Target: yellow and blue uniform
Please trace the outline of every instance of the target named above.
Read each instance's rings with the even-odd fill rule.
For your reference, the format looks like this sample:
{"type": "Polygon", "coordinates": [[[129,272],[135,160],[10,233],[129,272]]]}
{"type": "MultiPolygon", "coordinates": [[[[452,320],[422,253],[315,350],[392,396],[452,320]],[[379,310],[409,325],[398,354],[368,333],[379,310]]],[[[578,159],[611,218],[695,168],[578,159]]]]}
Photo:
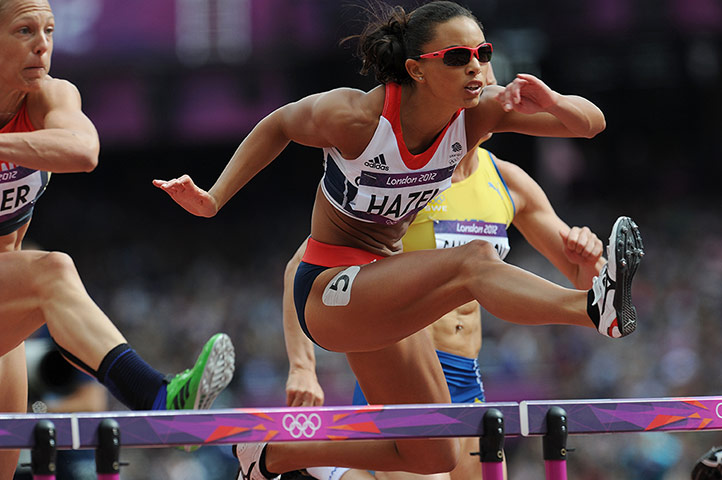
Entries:
{"type": "MultiPolygon", "coordinates": [[[[510,192],[498,169],[490,152],[480,147],[477,152],[478,168],[468,177],[454,184],[427,204],[419,213],[402,240],[404,251],[455,247],[476,239],[488,241],[494,245],[501,258],[505,258],[510,248],[506,230],[514,219],[515,207],[510,192]]],[[[470,403],[484,401],[483,386],[477,360],[441,351],[437,351],[447,381],[453,403],[470,403]]],[[[367,404],[357,383],[354,394],[353,404],[367,404]]]]}
{"type": "Polygon", "coordinates": [[[479,164],[477,169],[468,177],[458,182],[453,183],[451,187],[436,197],[419,213],[402,240],[404,251],[412,251],[426,249],[447,248],[464,244],[474,239],[486,240],[494,245],[501,258],[505,257],[510,249],[506,230],[514,218],[515,208],[510,193],[496,166],[491,153],[480,147],[477,154],[479,164]]]}

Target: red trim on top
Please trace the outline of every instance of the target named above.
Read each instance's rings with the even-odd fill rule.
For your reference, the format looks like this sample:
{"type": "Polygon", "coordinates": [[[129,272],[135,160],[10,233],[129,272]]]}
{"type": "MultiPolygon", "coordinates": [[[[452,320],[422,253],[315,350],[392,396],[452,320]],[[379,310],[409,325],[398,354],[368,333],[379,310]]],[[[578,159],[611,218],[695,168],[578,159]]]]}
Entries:
{"type": "Polygon", "coordinates": [[[326,267],[362,265],[384,258],[383,256],[375,254],[359,249],[345,246],[326,244],[315,240],[309,237],[306,249],[302,259],[303,262],[326,267]]]}
{"type": "Polygon", "coordinates": [[[6,133],[29,132],[36,131],[30,120],[28,111],[27,110],[27,99],[25,99],[22,104],[20,109],[12,119],[4,126],[0,129],[0,133],[6,133]]]}
{"type": "Polygon", "coordinates": [[[385,86],[385,97],[384,108],[382,114],[391,124],[403,162],[408,168],[416,170],[425,166],[430,160],[436,151],[442,139],[450,126],[460,114],[461,108],[455,113],[431,146],[425,151],[419,154],[412,154],[408,149],[405,143],[400,122],[401,85],[394,83],[387,83],[385,86]]]}

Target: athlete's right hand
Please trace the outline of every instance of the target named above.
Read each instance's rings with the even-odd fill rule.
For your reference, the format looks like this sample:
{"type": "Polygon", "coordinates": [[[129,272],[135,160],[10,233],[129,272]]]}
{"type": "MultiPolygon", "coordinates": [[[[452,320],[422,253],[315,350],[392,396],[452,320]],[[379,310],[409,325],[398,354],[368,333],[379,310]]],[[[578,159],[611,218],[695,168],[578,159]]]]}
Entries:
{"type": "Polygon", "coordinates": [[[324,402],[324,393],[319,383],[315,372],[307,370],[296,370],[289,371],[289,375],[286,383],[287,403],[288,407],[305,406],[322,406],[324,402]]]}
{"type": "Polygon", "coordinates": [[[190,213],[194,215],[207,218],[213,216],[219,211],[215,200],[209,193],[195,185],[191,177],[186,174],[178,178],[169,180],[153,180],[153,184],[170,195],[173,200],[190,213]]]}

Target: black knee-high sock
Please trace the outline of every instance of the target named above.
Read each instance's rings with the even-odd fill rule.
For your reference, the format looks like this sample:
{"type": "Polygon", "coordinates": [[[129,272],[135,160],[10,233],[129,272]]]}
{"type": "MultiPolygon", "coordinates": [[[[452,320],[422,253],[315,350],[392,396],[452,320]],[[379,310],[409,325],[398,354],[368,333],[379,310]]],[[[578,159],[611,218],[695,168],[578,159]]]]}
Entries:
{"type": "Polygon", "coordinates": [[[166,385],[165,376],[150,366],[127,344],[120,344],[107,353],[102,361],[97,373],[98,380],[117,398],[132,410],[142,410],[165,409],[165,397],[166,385]]]}
{"type": "Polygon", "coordinates": [[[133,410],[166,410],[166,384],[165,376],[150,366],[127,344],[119,344],[108,352],[101,362],[97,372],[60,345],[53,339],[55,344],[60,352],[66,359],[94,376],[102,384],[120,401],[129,408],[133,410]]]}

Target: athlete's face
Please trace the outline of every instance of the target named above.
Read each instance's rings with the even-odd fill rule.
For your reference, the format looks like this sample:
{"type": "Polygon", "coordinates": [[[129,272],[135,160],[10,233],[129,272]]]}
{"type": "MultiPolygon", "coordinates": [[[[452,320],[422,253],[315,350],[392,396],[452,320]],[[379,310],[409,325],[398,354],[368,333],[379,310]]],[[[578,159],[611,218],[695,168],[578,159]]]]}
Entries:
{"type": "Polygon", "coordinates": [[[3,88],[7,88],[28,91],[38,87],[41,81],[48,73],[50,66],[53,43],[52,38],[54,27],[54,19],[51,8],[46,0],[0,0],[0,84],[3,88]]]}
{"type": "MultiPolygon", "coordinates": [[[[486,85],[487,77],[488,62],[482,62],[474,55],[470,55],[470,59],[467,64],[459,66],[449,66],[440,58],[426,58],[417,60],[413,67],[412,77],[425,81],[434,93],[441,98],[467,108],[476,106],[482,89],[486,85]]],[[[484,43],[485,38],[479,26],[474,20],[467,17],[459,16],[440,24],[436,28],[434,38],[424,46],[423,53],[434,52],[456,46],[475,48],[484,43]]]]}

